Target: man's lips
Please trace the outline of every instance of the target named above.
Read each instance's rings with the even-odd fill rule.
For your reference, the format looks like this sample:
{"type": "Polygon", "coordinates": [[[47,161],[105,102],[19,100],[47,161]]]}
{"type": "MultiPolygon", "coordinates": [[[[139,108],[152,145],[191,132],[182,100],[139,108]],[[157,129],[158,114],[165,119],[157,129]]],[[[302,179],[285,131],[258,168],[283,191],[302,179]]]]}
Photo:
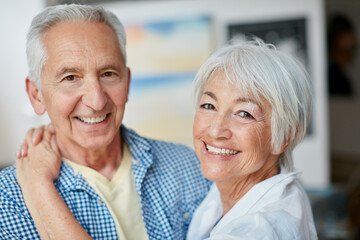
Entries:
{"type": "Polygon", "coordinates": [[[81,116],[77,116],[76,119],[80,120],[82,122],[89,124],[97,124],[102,122],[110,115],[108,114],[105,115],[93,117],[87,117],[81,116]]]}

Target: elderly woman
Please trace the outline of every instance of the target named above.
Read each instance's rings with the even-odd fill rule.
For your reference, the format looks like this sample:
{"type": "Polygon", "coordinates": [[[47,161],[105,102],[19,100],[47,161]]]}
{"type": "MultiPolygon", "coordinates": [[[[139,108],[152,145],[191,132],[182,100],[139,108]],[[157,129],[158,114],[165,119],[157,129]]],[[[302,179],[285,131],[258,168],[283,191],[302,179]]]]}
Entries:
{"type": "MultiPolygon", "coordinates": [[[[189,240],[209,239],[317,239],[311,210],[307,196],[297,178],[300,172],[293,169],[292,152],[295,147],[305,137],[309,123],[311,99],[311,87],[307,73],[299,63],[289,56],[276,50],[272,45],[268,45],[259,40],[222,48],[210,57],[200,69],[195,80],[195,88],[197,99],[197,106],[193,130],[195,151],[200,161],[203,175],[214,182],[208,195],[195,213],[187,235],[189,240]]],[[[18,175],[30,178],[35,172],[25,168],[20,168],[18,175]]],[[[48,154],[52,154],[50,150],[43,149],[48,154]]],[[[72,216],[63,221],[74,220],[72,216]]],[[[44,201],[39,195],[37,201],[44,201]]],[[[56,152],[54,141],[51,145],[56,152]]],[[[51,157],[54,161],[59,158],[51,157]]]]}
{"type": "Polygon", "coordinates": [[[309,123],[311,99],[311,88],[308,76],[301,65],[291,57],[274,49],[273,46],[258,41],[227,47],[219,50],[201,67],[195,80],[195,87],[197,99],[197,107],[193,130],[195,151],[200,161],[202,172],[206,178],[215,182],[207,196],[195,213],[188,234],[188,239],[317,239],[311,210],[307,196],[297,178],[300,172],[293,170],[292,150],[305,137],[309,123]]]}

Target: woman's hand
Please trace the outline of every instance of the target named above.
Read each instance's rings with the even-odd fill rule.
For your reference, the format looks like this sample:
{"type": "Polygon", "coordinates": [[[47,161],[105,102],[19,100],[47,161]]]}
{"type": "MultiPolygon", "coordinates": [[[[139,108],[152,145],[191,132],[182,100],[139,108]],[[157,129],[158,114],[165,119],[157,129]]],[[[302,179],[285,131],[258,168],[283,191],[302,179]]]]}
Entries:
{"type": "Polygon", "coordinates": [[[47,127],[42,126],[36,129],[31,129],[27,132],[26,137],[18,153],[18,157],[16,163],[16,176],[22,191],[23,196],[27,207],[35,223],[41,239],[92,239],[75,218],[57,191],[53,183],[58,178],[61,164],[61,156],[56,141],[55,132],[52,126],[48,125],[47,127]]]}
{"type": "Polygon", "coordinates": [[[56,141],[55,132],[52,126],[50,125],[46,127],[42,126],[36,129],[31,129],[27,132],[26,137],[17,158],[16,165],[17,170],[16,173],[17,179],[23,191],[25,190],[24,187],[31,187],[37,184],[44,183],[51,183],[56,180],[59,174],[61,162],[61,158],[56,141]]]}
{"type": "Polygon", "coordinates": [[[27,157],[28,146],[27,139],[28,134],[32,140],[33,144],[36,145],[42,141],[44,134],[45,129],[49,131],[51,134],[55,134],[55,130],[52,124],[50,124],[46,126],[42,125],[40,127],[36,128],[32,128],[29,130],[28,131],[22,144],[17,152],[17,158],[27,157]]]}

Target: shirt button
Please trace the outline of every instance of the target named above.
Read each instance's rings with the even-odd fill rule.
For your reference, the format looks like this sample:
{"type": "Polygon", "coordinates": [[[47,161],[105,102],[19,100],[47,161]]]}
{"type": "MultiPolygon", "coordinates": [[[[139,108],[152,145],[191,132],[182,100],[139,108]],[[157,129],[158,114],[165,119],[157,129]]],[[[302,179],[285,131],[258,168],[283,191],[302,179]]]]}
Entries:
{"type": "Polygon", "coordinates": [[[184,219],[188,219],[190,216],[190,215],[187,211],[183,216],[184,219]]]}

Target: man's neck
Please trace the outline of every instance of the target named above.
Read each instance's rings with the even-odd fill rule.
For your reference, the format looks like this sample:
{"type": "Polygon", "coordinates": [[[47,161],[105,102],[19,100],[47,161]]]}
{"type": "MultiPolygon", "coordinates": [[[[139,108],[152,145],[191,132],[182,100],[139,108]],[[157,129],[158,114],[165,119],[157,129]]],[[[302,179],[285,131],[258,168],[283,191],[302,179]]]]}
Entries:
{"type": "Polygon", "coordinates": [[[114,139],[111,144],[103,148],[97,149],[86,149],[78,145],[64,141],[58,141],[59,148],[62,156],[67,159],[71,161],[80,165],[86,166],[93,169],[97,171],[104,176],[110,181],[115,174],[122,161],[122,144],[123,140],[121,138],[119,133],[114,139]]]}

